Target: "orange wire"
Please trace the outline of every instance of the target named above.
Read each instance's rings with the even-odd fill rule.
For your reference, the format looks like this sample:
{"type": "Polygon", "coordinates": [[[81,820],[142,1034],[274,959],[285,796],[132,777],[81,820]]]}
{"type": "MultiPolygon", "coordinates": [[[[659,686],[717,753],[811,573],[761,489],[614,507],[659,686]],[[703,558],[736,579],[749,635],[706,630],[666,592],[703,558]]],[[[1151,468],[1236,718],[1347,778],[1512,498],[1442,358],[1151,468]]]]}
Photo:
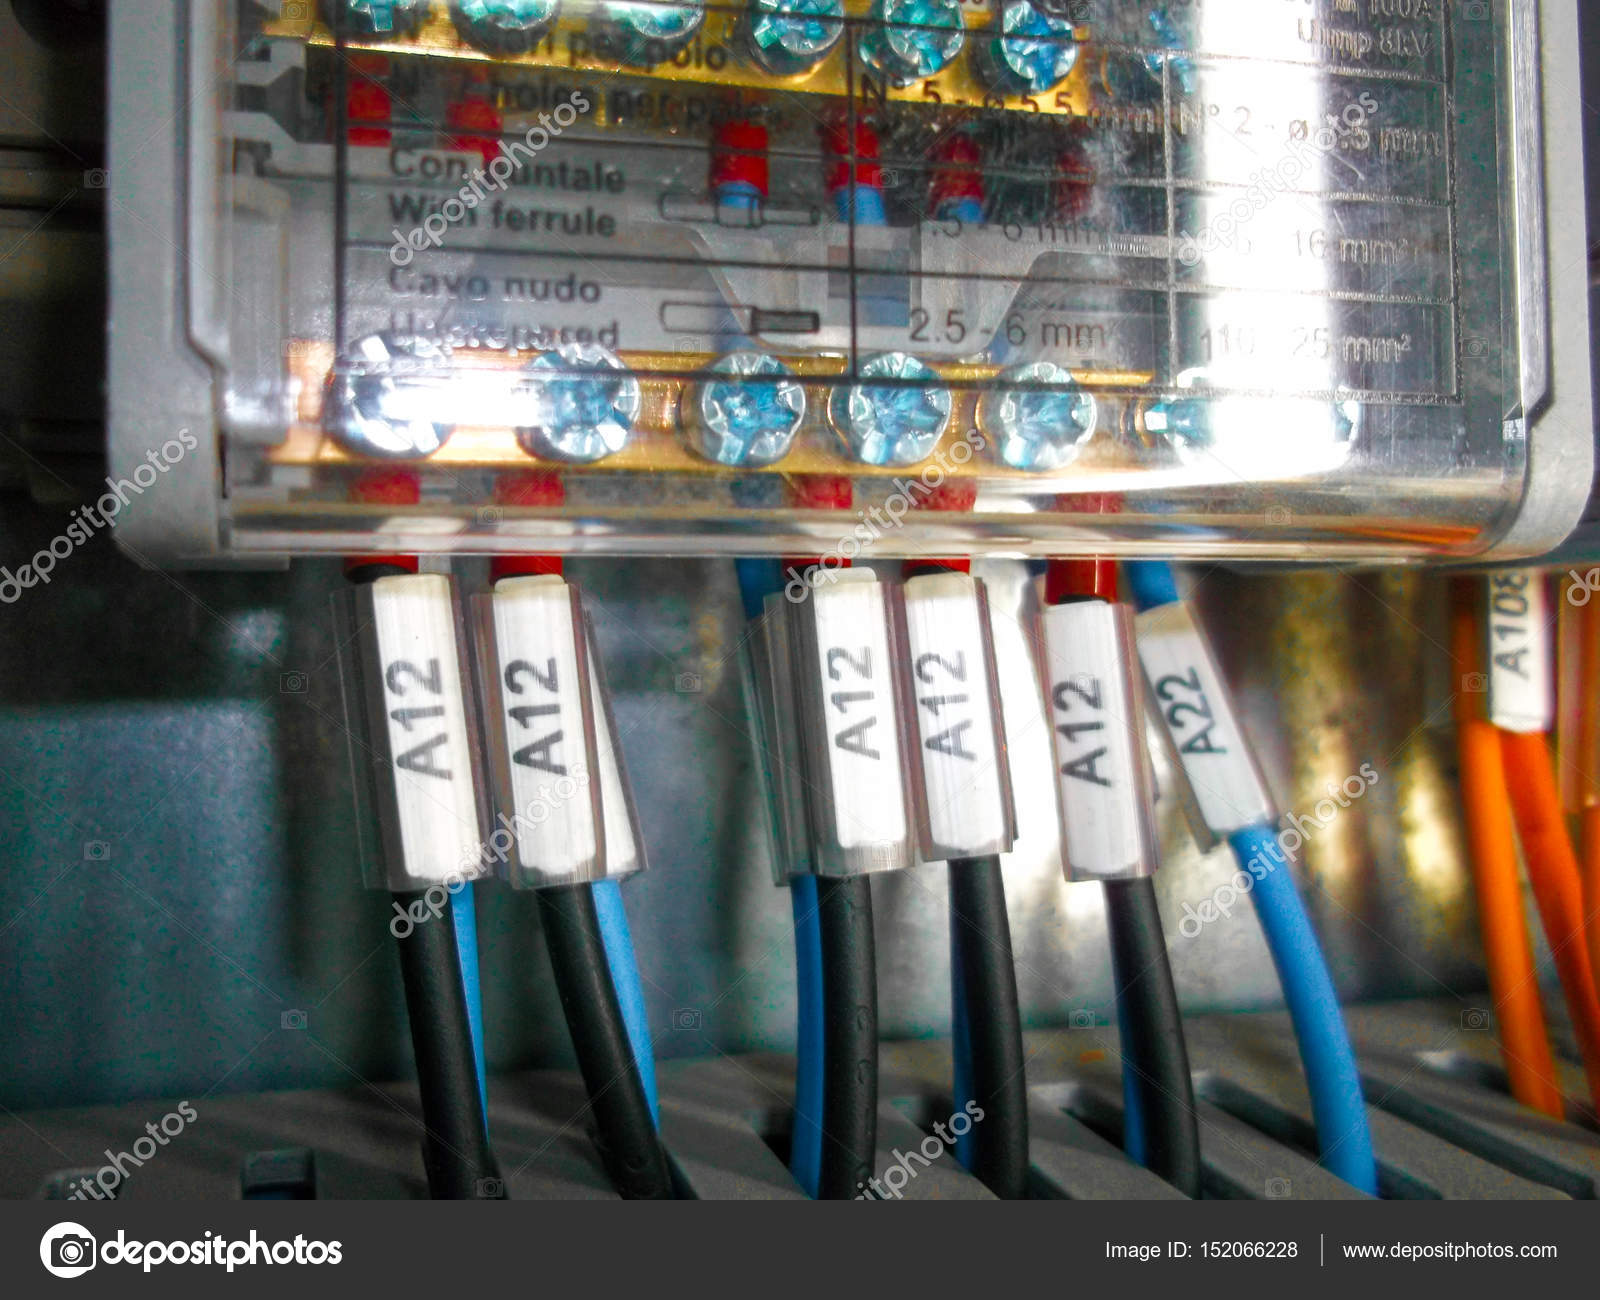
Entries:
{"type": "Polygon", "coordinates": [[[1503,1058],[1513,1096],[1528,1107],[1559,1119],[1565,1110],[1548,1037],[1530,938],[1526,930],[1509,797],[1498,736],[1488,720],[1474,715],[1470,702],[1460,689],[1461,678],[1474,670],[1477,658],[1477,625],[1471,605],[1458,601],[1452,620],[1452,646],[1458,672],[1455,704],[1463,811],[1493,1004],[1503,1058]]]}
{"type": "Polygon", "coordinates": [[[1600,984],[1600,805],[1589,805],[1583,808],[1581,819],[1582,849],[1582,898],[1585,915],[1585,932],[1592,975],[1598,987],[1600,984]]]}
{"type": "Polygon", "coordinates": [[[1501,732],[1501,746],[1511,803],[1534,896],[1555,960],[1585,1068],[1592,1102],[1600,1107],[1600,1001],[1584,938],[1584,911],[1580,871],[1564,816],[1545,734],[1501,732]]]}

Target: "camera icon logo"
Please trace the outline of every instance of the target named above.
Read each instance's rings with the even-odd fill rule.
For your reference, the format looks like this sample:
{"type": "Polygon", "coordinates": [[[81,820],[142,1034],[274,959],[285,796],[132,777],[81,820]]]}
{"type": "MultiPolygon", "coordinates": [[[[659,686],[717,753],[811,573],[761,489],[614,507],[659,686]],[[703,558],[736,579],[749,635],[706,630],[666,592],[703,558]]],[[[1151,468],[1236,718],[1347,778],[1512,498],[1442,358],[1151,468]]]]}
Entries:
{"type": "Polygon", "coordinates": [[[497,1200],[506,1199],[506,1187],[503,1179],[491,1177],[477,1180],[474,1187],[474,1194],[479,1199],[492,1199],[497,1200]]]}
{"type": "Polygon", "coordinates": [[[304,1030],[307,1026],[307,1015],[304,1010],[292,1009],[280,1013],[280,1027],[285,1030],[304,1030]]]}
{"type": "Polygon", "coordinates": [[[83,850],[83,857],[85,861],[108,861],[111,856],[111,846],[108,841],[98,840],[84,841],[83,850]]]}
{"type": "Polygon", "coordinates": [[[1461,689],[1463,693],[1482,693],[1488,690],[1488,680],[1486,674],[1479,672],[1472,672],[1461,676],[1461,689]]]}
{"type": "Polygon", "coordinates": [[[685,672],[677,675],[675,682],[675,689],[678,694],[699,694],[702,689],[702,678],[697,673],[685,672]]]}
{"type": "Polygon", "coordinates": [[[83,187],[90,190],[103,190],[109,188],[109,171],[102,168],[93,168],[85,171],[83,175],[83,187]]]}
{"type": "Polygon", "coordinates": [[[671,1011],[670,1022],[672,1029],[676,1031],[697,1032],[703,1028],[703,1014],[699,1008],[678,1008],[671,1011]]]}
{"type": "Polygon", "coordinates": [[[1491,1014],[1487,1009],[1479,1008],[1466,1008],[1461,1013],[1460,1020],[1461,1028],[1465,1031],[1488,1031],[1491,1027],[1492,1019],[1491,1014]]]}
{"type": "Polygon", "coordinates": [[[280,674],[280,694],[306,694],[309,688],[309,676],[302,672],[293,671],[280,674]]]}
{"type": "Polygon", "coordinates": [[[1265,1197],[1272,1200],[1289,1199],[1292,1195],[1292,1186],[1289,1179],[1278,1177],[1267,1179],[1265,1183],[1265,1197]]]}
{"type": "Polygon", "coordinates": [[[1467,0],[1461,11],[1464,20],[1473,21],[1487,21],[1490,16],[1490,8],[1487,0],[1467,0]]]}
{"type": "Polygon", "coordinates": [[[286,21],[306,21],[311,17],[309,0],[284,0],[280,11],[282,19],[286,21]]]}
{"type": "Polygon", "coordinates": [[[1072,1028],[1096,1028],[1097,1019],[1093,1011],[1086,1008],[1081,1008],[1072,1012],[1069,1019],[1069,1023],[1072,1028]]]}
{"type": "Polygon", "coordinates": [[[97,1262],[97,1241],[82,1225],[71,1222],[61,1222],[48,1229],[41,1240],[40,1249],[41,1262],[47,1271],[56,1277],[75,1278],[93,1269],[97,1262]]]}

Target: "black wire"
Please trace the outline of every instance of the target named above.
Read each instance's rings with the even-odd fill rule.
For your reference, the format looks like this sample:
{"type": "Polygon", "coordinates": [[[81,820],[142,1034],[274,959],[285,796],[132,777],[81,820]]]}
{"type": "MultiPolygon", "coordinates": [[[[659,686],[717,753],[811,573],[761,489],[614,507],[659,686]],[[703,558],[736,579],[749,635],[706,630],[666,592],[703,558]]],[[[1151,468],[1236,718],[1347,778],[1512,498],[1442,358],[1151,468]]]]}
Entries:
{"type": "MultiPolygon", "coordinates": [[[[416,924],[397,943],[425,1127],[423,1154],[430,1192],[435,1199],[502,1199],[505,1195],[488,1137],[455,931],[452,900],[447,895],[443,910],[416,924]]],[[[352,563],[346,576],[357,585],[411,573],[407,567],[377,560],[352,563]]],[[[424,891],[394,891],[391,899],[401,912],[420,916],[434,908],[424,891]]]]}
{"type": "MultiPolygon", "coordinates": [[[[397,940],[425,1128],[423,1155],[430,1192],[435,1199],[503,1199],[504,1191],[487,1135],[454,924],[452,901],[447,898],[442,912],[412,925],[406,936],[397,940]]],[[[423,891],[396,891],[391,898],[399,909],[418,916],[433,905],[423,891]]]]}
{"type": "Polygon", "coordinates": [[[877,997],[872,905],[869,876],[819,879],[818,886],[818,918],[821,935],[824,1035],[823,1142],[818,1199],[855,1199],[874,1176],[878,1083],[877,997]]]}
{"type": "Polygon", "coordinates": [[[610,973],[591,887],[585,883],[537,890],[540,915],[559,994],[596,1125],[596,1144],[616,1190],[626,1199],[666,1199],[672,1196],[671,1181],[610,973]]]}
{"type": "Polygon", "coordinates": [[[1181,1017],[1153,884],[1149,877],[1107,881],[1105,891],[1114,975],[1123,1012],[1119,1019],[1131,1041],[1123,1043],[1124,1055],[1131,1060],[1145,1128],[1146,1166],[1191,1198],[1199,1198],[1201,1177],[1197,1115],[1181,1017]]]}
{"type": "Polygon", "coordinates": [[[948,864],[950,917],[955,969],[961,985],[955,992],[965,1009],[970,1049],[971,1098],[983,1110],[983,1120],[972,1127],[972,1172],[998,1197],[1017,1200],[1025,1196],[1029,1164],[1026,1084],[1021,1020],[1010,933],[999,857],[952,859],[948,864]]]}

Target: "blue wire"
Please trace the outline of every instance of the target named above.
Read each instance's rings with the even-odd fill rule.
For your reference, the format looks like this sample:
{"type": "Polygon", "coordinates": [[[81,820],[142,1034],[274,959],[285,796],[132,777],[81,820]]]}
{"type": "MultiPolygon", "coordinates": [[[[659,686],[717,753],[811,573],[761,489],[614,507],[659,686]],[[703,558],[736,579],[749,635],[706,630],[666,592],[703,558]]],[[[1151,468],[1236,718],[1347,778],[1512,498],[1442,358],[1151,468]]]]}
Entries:
{"type": "Polygon", "coordinates": [[[648,1102],[653,1121],[659,1129],[659,1103],[652,1040],[640,976],[619,882],[613,879],[604,879],[592,884],[592,893],[610,973],[632,1050],[636,1068],[648,1102]]]}
{"type": "Polygon", "coordinates": [[[772,559],[754,558],[738,558],[735,563],[743,608],[746,620],[760,617],[764,612],[765,596],[782,588],[782,572],[778,561],[772,559]]]}
{"type": "MultiPolygon", "coordinates": [[[[791,1173],[807,1195],[816,1199],[820,1186],[822,1147],[822,1113],[825,1087],[822,952],[817,880],[811,876],[799,876],[790,882],[796,953],[797,1006],[796,1083],[790,1159],[791,1173]]],[[[777,561],[744,557],[735,561],[743,608],[748,619],[762,614],[766,595],[781,589],[783,574],[777,561]]]]}
{"type": "Polygon", "coordinates": [[[849,222],[853,219],[858,226],[884,226],[888,224],[882,192],[876,186],[858,185],[841,187],[833,194],[836,216],[842,222],[849,222]]]}
{"type": "MultiPolygon", "coordinates": [[[[1332,980],[1273,826],[1257,825],[1235,832],[1228,837],[1237,861],[1255,879],[1251,896],[1283,989],[1308,1083],[1323,1162],[1329,1170],[1368,1195],[1378,1195],[1377,1172],[1359,1074],[1332,980]],[[1268,869],[1260,876],[1248,866],[1253,861],[1268,869]]],[[[1179,600],[1173,566],[1161,561],[1138,561],[1123,566],[1135,603],[1142,610],[1179,600]]]]}
{"type": "Polygon", "coordinates": [[[825,1087],[822,958],[822,949],[817,879],[810,875],[793,878],[790,885],[795,934],[798,1018],[796,1094],[790,1160],[791,1172],[807,1195],[815,1199],[819,1191],[822,1153],[822,1110],[825,1087]]]}
{"type": "Polygon", "coordinates": [[[485,1117],[487,1123],[487,1078],[474,888],[471,882],[466,882],[453,891],[451,912],[475,1061],[478,1087],[485,1117]]]}
{"type": "Polygon", "coordinates": [[[1358,1069],[1340,1011],[1336,991],[1274,827],[1260,824],[1233,833],[1228,839],[1242,870],[1253,861],[1267,870],[1256,878],[1251,895],[1276,967],[1292,1019],[1307,1079],[1323,1162],[1332,1172],[1368,1195],[1378,1195],[1377,1172],[1358,1069]]]}
{"type": "Polygon", "coordinates": [[[1148,1152],[1142,1102],[1142,1094],[1139,1084],[1141,1066],[1134,1052],[1135,1038],[1131,1032],[1124,998],[1116,1000],[1116,1007],[1123,1064],[1122,1071],[1122,1085],[1124,1108],[1123,1148],[1129,1159],[1141,1165],[1146,1164],[1148,1152]]]}
{"type": "MultiPolygon", "coordinates": [[[[971,1034],[965,975],[956,934],[951,934],[952,1029],[954,1112],[960,1114],[975,1097],[973,1078],[971,1034]]],[[[969,1124],[967,1132],[955,1138],[955,1150],[958,1161],[967,1169],[972,1169],[976,1158],[976,1145],[973,1129],[969,1124]]]]}
{"type": "Polygon", "coordinates": [[[1142,611],[1158,606],[1175,603],[1180,599],[1173,566],[1164,561],[1132,561],[1122,565],[1122,572],[1137,608],[1142,611]]]}

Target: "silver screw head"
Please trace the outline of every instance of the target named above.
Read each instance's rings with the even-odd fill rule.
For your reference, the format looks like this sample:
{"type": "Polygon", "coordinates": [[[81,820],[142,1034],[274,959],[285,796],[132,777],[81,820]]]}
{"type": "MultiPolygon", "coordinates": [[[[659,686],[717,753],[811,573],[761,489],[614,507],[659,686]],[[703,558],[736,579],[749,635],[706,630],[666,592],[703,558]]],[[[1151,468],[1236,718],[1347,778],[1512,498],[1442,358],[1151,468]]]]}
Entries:
{"type": "Polygon", "coordinates": [[[664,62],[690,42],[702,26],[705,15],[705,0],[599,0],[595,8],[593,23],[599,49],[630,65],[648,67],[664,62]]]}
{"type": "Polygon", "coordinates": [[[984,64],[995,87],[1006,93],[1042,93],[1060,84],[1070,74],[1078,59],[1079,50],[1073,23],[1068,19],[1048,13],[1030,0],[1002,0],[997,25],[998,33],[985,46],[984,64]]]}
{"type": "Polygon", "coordinates": [[[932,454],[949,425],[954,400],[936,371],[915,357],[903,352],[885,352],[861,360],[856,382],[835,388],[829,402],[829,421],[858,461],[875,466],[906,466],[918,463],[932,454]]]}
{"type": "Polygon", "coordinates": [[[441,399],[450,377],[451,361],[449,350],[427,338],[385,332],[367,336],[350,345],[332,373],[324,421],[330,434],[346,449],[358,455],[389,459],[424,458],[440,449],[453,431],[454,425],[435,418],[445,405],[441,399]]]}
{"type": "Polygon", "coordinates": [[[451,0],[450,17],[463,38],[480,49],[499,54],[519,54],[527,52],[549,32],[559,15],[560,0],[451,0]]]}
{"type": "Polygon", "coordinates": [[[806,391],[792,370],[775,356],[757,351],[739,351],[720,358],[705,369],[702,378],[687,387],[682,398],[681,421],[691,445],[703,457],[718,464],[733,467],[767,467],[787,456],[806,413],[806,391]]]}
{"type": "Polygon", "coordinates": [[[751,50],[758,63],[776,75],[795,75],[813,67],[827,57],[838,44],[844,31],[844,0],[749,0],[745,28],[751,50]]]}
{"type": "Polygon", "coordinates": [[[863,62],[896,82],[905,83],[933,76],[953,62],[964,44],[965,31],[960,0],[873,0],[869,24],[858,42],[863,62]]]}
{"type": "Polygon", "coordinates": [[[1097,405],[1093,395],[1082,388],[1068,369],[1047,360],[1015,366],[1001,373],[978,403],[979,428],[994,442],[999,459],[1010,468],[1031,472],[1049,472],[1073,462],[1097,430],[1097,405]]]}
{"type": "Polygon", "coordinates": [[[517,429],[518,442],[532,455],[572,463],[592,463],[623,449],[641,412],[641,386],[626,365],[606,348],[595,344],[566,344],[535,357],[525,368],[519,399],[525,403],[526,416],[517,429]]]}

